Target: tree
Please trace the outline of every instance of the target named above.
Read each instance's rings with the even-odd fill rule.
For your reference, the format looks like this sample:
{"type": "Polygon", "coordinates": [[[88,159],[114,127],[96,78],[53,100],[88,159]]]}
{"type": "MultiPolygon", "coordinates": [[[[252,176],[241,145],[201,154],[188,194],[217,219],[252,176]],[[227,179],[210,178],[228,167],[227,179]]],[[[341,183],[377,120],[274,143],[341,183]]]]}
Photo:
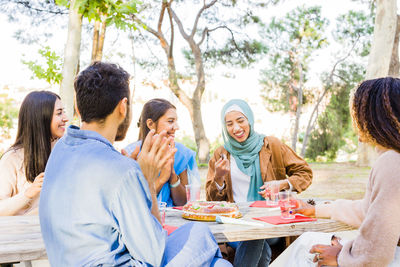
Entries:
{"type": "Polygon", "coordinates": [[[305,88],[305,82],[307,81],[308,67],[312,53],[326,45],[327,41],[324,31],[329,21],[321,17],[321,11],[320,7],[299,7],[288,13],[284,18],[278,19],[274,18],[270,24],[265,29],[265,38],[269,41],[270,47],[269,57],[270,67],[263,71],[261,83],[265,92],[264,96],[270,110],[281,110],[292,113],[294,117],[294,122],[292,128],[292,139],[291,146],[295,151],[298,138],[299,125],[302,112],[302,107],[307,98],[307,94],[311,94],[312,88],[305,88]]]}
{"type": "Polygon", "coordinates": [[[73,116],[74,112],[74,93],[73,86],[75,77],[77,73],[79,63],[80,51],[81,38],[82,20],[82,15],[78,12],[79,10],[76,5],[76,0],[71,0],[69,8],[68,36],[64,51],[64,62],[62,72],[62,79],[60,87],[60,94],[64,104],[68,118],[72,121],[73,116]]]}
{"type": "MultiPolygon", "coordinates": [[[[163,0],[154,2],[150,1],[143,5],[143,9],[139,12],[140,16],[136,15],[131,16],[133,20],[143,26],[153,42],[155,41],[161,46],[162,50],[165,55],[168,75],[168,84],[169,88],[178,99],[188,110],[192,121],[196,144],[198,149],[198,156],[201,163],[207,162],[209,155],[209,142],[205,134],[202,118],[201,109],[201,101],[206,85],[206,79],[205,64],[209,63],[213,64],[216,58],[222,62],[227,64],[241,61],[242,66],[255,61],[253,55],[262,53],[266,50],[259,42],[245,41],[240,41],[235,39],[235,34],[229,26],[233,26],[233,20],[229,22],[220,20],[217,16],[219,9],[230,7],[231,12],[237,1],[202,1],[202,5],[195,11],[193,23],[189,22],[190,27],[187,26],[188,22],[182,19],[185,15],[179,14],[177,10],[184,5],[182,1],[175,1],[177,2],[163,0]],[[185,42],[188,48],[183,50],[184,55],[189,63],[189,69],[188,73],[184,74],[178,70],[174,49],[177,36],[176,31],[185,42]],[[210,36],[217,31],[225,31],[230,36],[225,40],[229,40],[221,47],[213,47],[209,49],[208,45],[212,42],[210,36]],[[185,80],[189,80],[194,81],[194,89],[191,96],[184,91],[180,83],[185,80]],[[150,26],[152,20],[158,23],[154,27],[150,26]]],[[[155,66],[162,66],[162,63],[158,62],[153,63],[148,61],[144,64],[155,66]]],[[[240,18],[256,18],[249,13],[247,15],[240,18]]],[[[260,5],[264,3],[260,1],[255,5],[260,5]]],[[[239,21],[236,16],[236,23],[239,21]]]]}
{"type": "Polygon", "coordinates": [[[69,6],[69,13],[68,36],[64,52],[64,64],[62,74],[63,78],[60,89],[60,93],[65,105],[68,118],[73,118],[74,102],[73,83],[78,70],[80,54],[80,50],[82,23],[82,17],[86,17],[90,20],[100,21],[103,18],[104,25],[104,29],[99,40],[94,38],[92,42],[97,44],[93,45],[95,53],[94,54],[95,60],[101,59],[103,47],[106,23],[113,24],[118,28],[123,29],[126,27],[134,27],[132,23],[126,22],[129,15],[136,12],[136,1],[129,1],[125,2],[117,1],[115,2],[110,0],[104,1],[71,0],[71,2],[64,0],[59,0],[57,4],[69,6]],[[103,14],[107,14],[105,19],[103,14]]]}
{"type": "MultiPolygon", "coordinates": [[[[369,57],[367,70],[366,79],[371,79],[393,75],[398,76],[399,71],[398,68],[398,40],[400,27],[398,25],[397,5],[396,0],[377,0],[377,9],[376,13],[373,40],[369,57]]],[[[358,149],[358,155],[357,164],[361,166],[371,165],[376,157],[376,153],[372,147],[360,142],[358,149]]]]}
{"type": "Polygon", "coordinates": [[[340,57],[333,66],[330,73],[324,73],[323,78],[323,90],[315,104],[310,117],[303,140],[303,144],[301,152],[301,157],[307,155],[313,159],[318,155],[322,155],[327,153],[330,160],[334,156],[339,148],[338,145],[343,143],[343,137],[341,133],[345,133],[348,128],[340,123],[328,123],[330,118],[335,118],[339,121],[347,121],[350,117],[350,113],[339,111],[342,109],[348,110],[348,101],[337,101],[338,97],[344,98],[341,92],[351,89],[355,86],[362,80],[364,76],[362,71],[365,67],[360,61],[369,54],[371,44],[370,40],[373,30],[373,18],[361,11],[352,11],[338,17],[336,29],[333,33],[334,40],[339,43],[341,47],[341,51],[334,53],[340,57]],[[318,119],[318,113],[320,104],[327,96],[331,97],[330,103],[327,108],[329,108],[329,112],[324,112],[321,119],[318,119]],[[318,129],[314,132],[309,149],[307,146],[310,133],[314,128],[318,121],[318,129]],[[344,115],[340,118],[334,114],[344,115]],[[342,55],[343,51],[347,54],[342,55]],[[305,153],[307,148],[307,154],[305,153]]]}

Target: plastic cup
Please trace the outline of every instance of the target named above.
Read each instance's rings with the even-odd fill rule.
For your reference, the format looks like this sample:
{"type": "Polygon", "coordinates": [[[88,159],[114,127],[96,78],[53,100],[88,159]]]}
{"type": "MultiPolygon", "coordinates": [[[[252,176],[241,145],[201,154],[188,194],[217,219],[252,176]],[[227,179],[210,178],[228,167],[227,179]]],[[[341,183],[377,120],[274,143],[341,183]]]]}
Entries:
{"type": "Polygon", "coordinates": [[[161,219],[161,223],[163,227],[165,224],[165,215],[167,203],[165,202],[159,202],[159,210],[161,219]]]}
{"type": "Polygon", "coordinates": [[[187,202],[191,202],[200,200],[200,196],[201,188],[199,184],[190,184],[185,186],[186,190],[187,202]]]}
{"type": "Polygon", "coordinates": [[[293,219],[295,218],[295,214],[291,213],[293,212],[291,211],[297,207],[296,193],[295,192],[287,191],[281,191],[283,192],[279,192],[279,204],[281,212],[281,218],[284,219],[293,219]]]}
{"type": "Polygon", "coordinates": [[[266,192],[267,193],[266,200],[266,204],[270,206],[278,205],[278,197],[280,182],[275,180],[271,181],[269,181],[264,183],[266,192]]]}

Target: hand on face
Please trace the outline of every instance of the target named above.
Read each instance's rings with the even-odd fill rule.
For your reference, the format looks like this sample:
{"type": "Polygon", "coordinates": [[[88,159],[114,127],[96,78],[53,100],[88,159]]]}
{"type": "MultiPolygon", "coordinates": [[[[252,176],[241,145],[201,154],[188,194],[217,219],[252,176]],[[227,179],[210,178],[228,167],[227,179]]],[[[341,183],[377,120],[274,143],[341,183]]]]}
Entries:
{"type": "Polygon", "coordinates": [[[37,177],[36,176],[34,181],[30,186],[25,192],[24,195],[28,198],[32,199],[36,197],[40,194],[41,191],[44,178],[44,173],[42,172],[37,177]]]}
{"type": "Polygon", "coordinates": [[[141,152],[138,157],[138,162],[141,168],[143,174],[148,181],[150,186],[153,187],[158,175],[162,169],[166,166],[171,166],[174,159],[174,155],[177,149],[175,147],[171,148],[171,144],[174,138],[166,138],[166,132],[162,131],[159,135],[154,135],[155,131],[151,130],[145,139],[143,143],[141,152]]]}
{"type": "Polygon", "coordinates": [[[311,248],[310,253],[314,253],[316,254],[313,261],[318,263],[318,267],[321,266],[338,266],[337,257],[340,252],[342,248],[342,246],[338,241],[337,239],[333,240],[332,241],[332,245],[323,245],[319,244],[315,245],[311,248]]]}

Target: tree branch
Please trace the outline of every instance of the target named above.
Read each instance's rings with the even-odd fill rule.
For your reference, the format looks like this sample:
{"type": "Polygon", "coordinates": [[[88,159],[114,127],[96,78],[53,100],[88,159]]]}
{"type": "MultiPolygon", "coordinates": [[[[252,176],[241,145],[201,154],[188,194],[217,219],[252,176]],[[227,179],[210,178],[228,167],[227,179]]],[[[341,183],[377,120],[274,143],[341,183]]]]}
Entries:
{"type": "Polygon", "coordinates": [[[206,5],[204,0],[204,2],[203,7],[200,9],[195,19],[195,21],[192,30],[191,35],[190,33],[191,38],[193,38],[197,30],[198,22],[202,13],[207,9],[214,5],[217,1],[218,0],[213,0],[213,1],[206,5]]]}
{"type": "Polygon", "coordinates": [[[167,6],[168,5],[164,2],[166,1],[163,1],[161,9],[158,23],[158,27],[157,28],[159,33],[162,33],[161,27],[162,29],[162,24],[164,16],[165,10],[167,6]]]}
{"type": "Polygon", "coordinates": [[[68,13],[68,12],[66,13],[61,10],[56,11],[50,10],[41,9],[33,7],[29,1],[17,1],[15,2],[17,5],[21,5],[28,9],[33,10],[38,12],[42,12],[46,13],[55,14],[67,15],[68,13]]]}
{"type": "MultiPolygon", "coordinates": [[[[229,30],[230,30],[227,26],[223,25],[225,26],[219,26],[212,29],[208,29],[207,27],[203,30],[202,34],[202,38],[201,39],[198,43],[199,47],[202,44],[205,39],[206,35],[211,32],[221,28],[225,28],[229,30]]],[[[233,38],[233,34],[231,30],[232,39],[233,38]]]]}
{"type": "Polygon", "coordinates": [[[182,23],[176,14],[173,10],[174,9],[170,8],[172,14],[175,21],[178,25],[179,30],[184,38],[184,39],[188,41],[189,39],[193,39],[189,37],[186,33],[183,27],[183,24],[182,23]]]}
{"type": "Polygon", "coordinates": [[[174,37],[174,30],[173,17],[170,5],[171,2],[170,2],[167,8],[168,13],[170,22],[171,30],[170,45],[169,50],[169,54],[171,58],[173,54],[174,37]]]}

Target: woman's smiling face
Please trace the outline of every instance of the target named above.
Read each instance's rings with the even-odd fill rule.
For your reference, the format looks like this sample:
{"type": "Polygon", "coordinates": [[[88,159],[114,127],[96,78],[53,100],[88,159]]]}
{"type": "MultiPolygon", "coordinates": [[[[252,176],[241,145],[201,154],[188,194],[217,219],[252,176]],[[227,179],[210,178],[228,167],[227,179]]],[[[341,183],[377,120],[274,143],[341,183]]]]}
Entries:
{"type": "Polygon", "coordinates": [[[175,138],[175,132],[180,129],[177,120],[177,116],[176,109],[172,108],[171,108],[166,111],[164,115],[159,118],[156,124],[156,133],[160,133],[163,129],[167,132],[167,136],[175,138]]]}
{"type": "Polygon", "coordinates": [[[225,116],[225,123],[227,131],[231,137],[235,139],[238,142],[244,142],[248,137],[250,133],[250,125],[248,121],[248,120],[244,114],[238,111],[229,111],[225,116]]]}

